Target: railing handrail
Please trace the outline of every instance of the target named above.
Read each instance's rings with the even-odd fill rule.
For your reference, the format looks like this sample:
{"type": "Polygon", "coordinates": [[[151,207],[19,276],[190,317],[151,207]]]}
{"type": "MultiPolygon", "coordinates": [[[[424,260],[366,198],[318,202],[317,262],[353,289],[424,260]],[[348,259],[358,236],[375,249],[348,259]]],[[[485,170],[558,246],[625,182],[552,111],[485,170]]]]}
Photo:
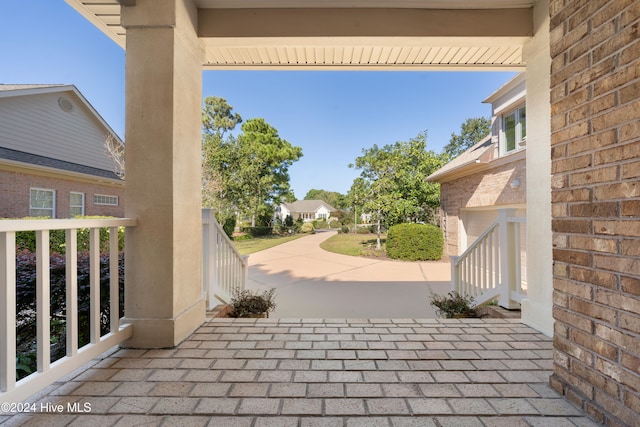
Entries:
{"type": "Polygon", "coordinates": [[[0,334],[2,338],[0,345],[0,402],[20,401],[33,394],[72,371],[80,367],[105,351],[131,337],[133,328],[131,324],[120,324],[119,311],[119,260],[118,227],[135,227],[137,220],[129,218],[103,218],[99,219],[58,219],[0,220],[0,334]],[[34,231],[36,235],[36,341],[37,371],[20,380],[16,380],[17,361],[16,342],[16,231],[34,231]],[[66,355],[55,361],[51,361],[50,344],[50,261],[51,251],[49,247],[51,230],[66,230],[65,241],[67,248],[65,259],[66,266],[65,295],[66,312],[65,325],[67,337],[66,355]],[[78,322],[77,295],[78,283],[77,271],[78,263],[76,230],[89,228],[90,277],[89,282],[89,342],[79,349],[78,336],[78,322]],[[100,230],[104,228],[109,229],[109,268],[110,274],[109,287],[110,307],[109,332],[101,336],[100,277],[100,230]]]}
{"type": "MultiPolygon", "coordinates": [[[[217,220],[216,221],[214,216],[213,219],[214,219],[213,223],[222,237],[222,238],[238,258],[242,259],[243,265],[247,263],[247,257],[240,254],[236,247],[233,245],[233,241],[231,240],[217,220]]],[[[208,216],[203,216],[203,224],[210,224],[208,216]]]]}
{"type": "Polygon", "coordinates": [[[245,289],[248,271],[248,256],[241,255],[234,245],[232,241],[215,218],[213,209],[205,208],[202,210],[203,228],[203,293],[208,309],[213,309],[219,302],[229,303],[235,291],[245,289]]]}
{"type": "Polygon", "coordinates": [[[0,220],[0,232],[38,231],[89,228],[103,228],[124,226],[127,227],[132,227],[137,225],[137,220],[133,218],[101,218],[99,219],[7,219],[0,220]]]}
{"type": "Polygon", "coordinates": [[[451,268],[452,290],[462,293],[471,294],[478,304],[482,303],[498,296],[500,306],[507,308],[516,308],[522,299],[520,295],[522,284],[520,230],[521,224],[526,224],[526,217],[516,217],[514,208],[500,208],[498,212],[498,216],[460,256],[450,256],[451,268]]]}
{"type": "Polygon", "coordinates": [[[468,256],[478,246],[497,226],[498,228],[499,222],[497,218],[493,223],[489,225],[487,229],[459,256],[451,257],[454,261],[456,265],[462,260],[468,256]]]}

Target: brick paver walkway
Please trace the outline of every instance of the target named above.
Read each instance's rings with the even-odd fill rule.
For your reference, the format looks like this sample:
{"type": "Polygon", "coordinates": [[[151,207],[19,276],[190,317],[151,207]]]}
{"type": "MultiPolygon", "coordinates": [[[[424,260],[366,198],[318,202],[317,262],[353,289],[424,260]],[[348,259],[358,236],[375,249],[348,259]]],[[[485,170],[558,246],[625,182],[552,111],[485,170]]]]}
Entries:
{"type": "Polygon", "coordinates": [[[20,425],[69,426],[290,426],[307,427],[316,426],[367,427],[434,426],[590,426],[595,425],[547,385],[552,366],[552,340],[517,321],[502,319],[426,320],[211,319],[178,348],[151,350],[118,350],[47,389],[44,395],[34,400],[37,406],[78,404],[76,408],[90,409],[90,413],[0,415],[1,427],[20,425]]]}

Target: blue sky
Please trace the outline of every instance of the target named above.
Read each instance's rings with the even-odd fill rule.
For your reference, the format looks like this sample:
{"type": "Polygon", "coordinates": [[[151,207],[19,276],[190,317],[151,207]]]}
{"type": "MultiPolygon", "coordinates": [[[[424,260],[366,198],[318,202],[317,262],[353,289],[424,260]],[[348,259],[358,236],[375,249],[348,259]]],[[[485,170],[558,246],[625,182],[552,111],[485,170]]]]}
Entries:
{"type": "MultiPolygon", "coordinates": [[[[303,148],[304,157],[290,168],[291,183],[297,197],[302,199],[310,188],[319,188],[346,193],[358,172],[347,167],[366,148],[376,144],[380,146],[410,139],[424,130],[428,130],[427,147],[439,153],[468,117],[490,116],[490,107],[481,102],[516,74],[508,72],[394,72],[240,71],[204,71],[203,76],[203,96],[222,96],[245,119],[261,117],[278,129],[281,137],[303,148]]],[[[25,84],[60,83],[75,85],[113,129],[124,138],[124,50],[104,35],[62,0],[22,0],[3,3],[3,22],[0,26],[0,83],[25,84]]]]}

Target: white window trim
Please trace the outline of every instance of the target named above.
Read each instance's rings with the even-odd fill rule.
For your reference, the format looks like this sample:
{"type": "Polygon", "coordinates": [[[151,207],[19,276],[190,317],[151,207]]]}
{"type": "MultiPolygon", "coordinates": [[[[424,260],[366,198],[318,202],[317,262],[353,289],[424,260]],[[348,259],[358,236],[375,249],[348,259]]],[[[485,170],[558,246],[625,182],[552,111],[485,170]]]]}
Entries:
{"type": "Polygon", "coordinates": [[[111,206],[118,206],[119,204],[119,200],[118,196],[102,194],[94,194],[94,205],[111,206]],[[98,197],[103,197],[116,200],[115,201],[115,203],[96,202],[96,198],[98,197]]]}
{"type": "Polygon", "coordinates": [[[521,135],[520,112],[521,108],[526,108],[526,103],[522,103],[514,108],[504,111],[500,116],[499,143],[499,148],[500,156],[506,156],[521,150],[526,146],[526,134],[523,139],[521,135]],[[506,139],[505,122],[505,118],[515,113],[516,115],[516,137],[514,149],[507,151],[506,146],[507,142],[506,139]],[[517,132],[519,128],[520,132],[517,132]]]}
{"type": "Polygon", "coordinates": [[[43,209],[41,208],[34,208],[31,203],[31,192],[35,190],[38,191],[45,191],[53,193],[52,202],[51,217],[52,219],[56,218],[56,192],[54,189],[46,188],[35,187],[31,187],[30,189],[29,206],[29,215],[31,216],[35,216],[31,213],[33,209],[43,209]]]}
{"type": "Polygon", "coordinates": [[[75,216],[71,212],[73,208],[77,208],[80,207],[81,211],[80,216],[84,216],[85,214],[85,208],[86,204],[85,199],[85,194],[81,192],[70,191],[70,215],[71,217],[75,216]],[[82,198],[82,205],[78,206],[71,204],[72,195],[76,194],[74,195],[80,195],[82,198]]]}

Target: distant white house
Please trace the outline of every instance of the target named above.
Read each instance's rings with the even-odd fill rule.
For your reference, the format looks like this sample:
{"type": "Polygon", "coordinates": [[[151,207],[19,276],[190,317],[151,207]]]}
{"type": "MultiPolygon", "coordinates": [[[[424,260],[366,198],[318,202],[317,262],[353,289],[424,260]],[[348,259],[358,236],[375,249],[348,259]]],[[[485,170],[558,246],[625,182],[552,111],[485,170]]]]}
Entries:
{"type": "Polygon", "coordinates": [[[77,89],[74,85],[0,84],[0,218],[11,218],[32,216],[58,218],[68,218],[79,215],[124,216],[124,182],[116,173],[116,163],[106,152],[105,141],[109,136],[118,144],[124,144],[118,136],[77,89]]]}
{"type": "Polygon", "coordinates": [[[287,216],[291,216],[294,221],[300,218],[306,222],[316,220],[326,220],[331,217],[332,212],[336,212],[338,210],[322,200],[299,200],[292,203],[283,203],[278,207],[276,209],[276,217],[281,220],[284,221],[287,216]]]}

